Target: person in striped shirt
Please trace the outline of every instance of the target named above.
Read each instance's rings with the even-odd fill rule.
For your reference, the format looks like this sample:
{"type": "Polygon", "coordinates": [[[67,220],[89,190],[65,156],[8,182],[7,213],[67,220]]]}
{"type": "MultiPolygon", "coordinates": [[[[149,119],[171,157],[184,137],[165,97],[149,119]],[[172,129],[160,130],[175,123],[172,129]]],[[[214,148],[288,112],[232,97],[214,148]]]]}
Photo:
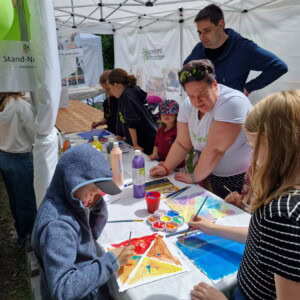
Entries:
{"type": "MultiPolygon", "coordinates": [[[[189,224],[195,229],[199,229],[208,234],[215,235],[242,243],[246,243],[244,255],[237,275],[238,283],[233,296],[234,300],[248,299],[281,300],[300,300],[300,294],[300,90],[296,91],[285,91],[268,96],[256,104],[247,117],[244,125],[248,141],[254,147],[251,169],[251,184],[249,192],[244,201],[250,200],[248,209],[252,214],[249,228],[223,226],[210,222],[201,216],[189,224]]],[[[191,292],[191,299],[221,300],[226,298],[223,294],[205,283],[198,283],[191,292]]]]}

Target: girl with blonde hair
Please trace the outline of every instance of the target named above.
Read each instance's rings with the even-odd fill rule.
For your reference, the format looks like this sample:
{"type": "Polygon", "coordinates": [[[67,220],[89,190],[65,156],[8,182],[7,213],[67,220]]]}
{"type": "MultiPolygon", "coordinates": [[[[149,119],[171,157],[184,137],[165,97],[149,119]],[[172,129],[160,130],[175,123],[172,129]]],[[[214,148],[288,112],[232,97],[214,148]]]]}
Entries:
{"type": "MultiPolygon", "coordinates": [[[[191,227],[199,229],[208,234],[215,235],[242,243],[247,243],[238,274],[238,286],[235,292],[234,299],[270,299],[287,300],[300,299],[300,91],[284,91],[269,96],[257,103],[249,114],[244,125],[248,141],[254,148],[251,169],[251,188],[244,202],[249,204],[248,208],[252,215],[249,228],[243,228],[224,226],[212,223],[202,217],[197,217],[195,222],[191,222],[191,227]]],[[[227,299],[222,293],[204,283],[200,283],[191,291],[192,299],[227,299]]]]}
{"type": "Polygon", "coordinates": [[[36,206],[35,195],[33,185],[33,164],[32,151],[34,140],[34,130],[35,112],[33,107],[24,97],[23,93],[0,93],[0,172],[7,190],[11,212],[14,219],[19,244],[24,245],[27,236],[31,234],[36,214],[36,206]]]}

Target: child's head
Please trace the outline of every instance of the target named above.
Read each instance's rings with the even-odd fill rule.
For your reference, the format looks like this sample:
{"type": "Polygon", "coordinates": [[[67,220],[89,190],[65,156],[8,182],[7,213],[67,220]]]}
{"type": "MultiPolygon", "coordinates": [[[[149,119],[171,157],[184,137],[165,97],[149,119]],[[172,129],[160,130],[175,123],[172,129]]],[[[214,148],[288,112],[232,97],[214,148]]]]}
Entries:
{"type": "Polygon", "coordinates": [[[263,204],[269,203],[272,199],[286,191],[300,185],[300,91],[285,91],[268,96],[257,103],[247,117],[244,125],[248,141],[253,146],[252,171],[252,191],[247,199],[251,198],[250,209],[253,211],[263,204]]]}
{"type": "Polygon", "coordinates": [[[107,95],[108,93],[108,96],[113,96],[110,89],[108,85],[108,76],[110,72],[110,70],[105,70],[101,75],[99,81],[100,84],[104,90],[107,95]]]}
{"type": "Polygon", "coordinates": [[[162,102],[162,100],[159,96],[151,95],[146,97],[148,98],[146,99],[148,104],[155,104],[157,105],[162,102]]]}
{"type": "Polygon", "coordinates": [[[78,207],[83,207],[81,206],[89,207],[93,206],[97,201],[101,199],[101,192],[111,195],[119,194],[122,191],[116,186],[112,180],[112,173],[109,164],[103,154],[89,144],[87,143],[82,145],[73,147],[65,152],[60,159],[57,165],[51,184],[49,191],[55,198],[58,194],[63,195],[67,202],[73,206],[78,207]]]}
{"type": "Polygon", "coordinates": [[[0,112],[2,112],[3,111],[7,101],[10,97],[16,98],[14,99],[22,98],[24,97],[24,93],[22,92],[0,92],[0,112]]]}
{"type": "Polygon", "coordinates": [[[162,123],[165,126],[169,126],[174,125],[176,124],[177,116],[179,112],[179,107],[178,103],[174,100],[163,100],[159,105],[159,112],[162,123]]]}

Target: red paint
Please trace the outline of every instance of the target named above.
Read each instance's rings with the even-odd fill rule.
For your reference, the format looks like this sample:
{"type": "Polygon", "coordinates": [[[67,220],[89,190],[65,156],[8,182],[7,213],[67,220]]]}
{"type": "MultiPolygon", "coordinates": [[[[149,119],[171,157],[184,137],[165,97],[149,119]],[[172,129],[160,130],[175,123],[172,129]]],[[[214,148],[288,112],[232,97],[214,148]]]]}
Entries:
{"type": "Polygon", "coordinates": [[[165,228],[165,223],[161,221],[158,221],[156,222],[152,225],[156,228],[161,229],[165,228]]]}
{"type": "MultiPolygon", "coordinates": [[[[144,254],[149,247],[153,240],[156,238],[157,234],[158,233],[155,233],[151,235],[138,238],[131,239],[129,244],[135,246],[135,251],[134,249],[135,254],[144,254]]],[[[115,248],[119,248],[123,246],[128,246],[128,240],[118,244],[111,244],[111,246],[115,248]]]]}

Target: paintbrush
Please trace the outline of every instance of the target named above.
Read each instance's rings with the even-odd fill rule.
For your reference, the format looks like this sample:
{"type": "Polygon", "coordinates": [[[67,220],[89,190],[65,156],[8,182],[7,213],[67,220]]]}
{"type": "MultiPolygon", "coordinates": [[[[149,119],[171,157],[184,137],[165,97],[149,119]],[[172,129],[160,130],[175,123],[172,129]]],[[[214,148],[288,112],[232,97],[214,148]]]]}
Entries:
{"type": "Polygon", "coordinates": [[[166,198],[173,197],[175,197],[182,193],[191,187],[192,186],[187,186],[177,191],[173,192],[170,194],[166,196],[166,198]]]}
{"type": "MultiPolygon", "coordinates": [[[[201,205],[193,219],[193,221],[195,221],[197,217],[205,203],[208,197],[207,195],[202,204],[203,205],[201,205]]],[[[182,244],[184,244],[184,240],[187,234],[191,227],[190,225],[182,237],[182,241],[181,239],[182,244]]]]}
{"type": "Polygon", "coordinates": [[[228,187],[224,185],[223,187],[229,192],[232,193],[232,192],[228,187]]]}
{"type": "Polygon", "coordinates": [[[133,233],[130,231],[128,242],[127,246],[125,247],[113,262],[113,264],[117,261],[125,249],[129,246],[130,246],[131,234],[133,233]]]}
{"type": "Polygon", "coordinates": [[[129,222],[141,222],[145,221],[142,219],[129,219],[127,220],[119,220],[107,221],[107,223],[114,223],[129,222]]]}
{"type": "Polygon", "coordinates": [[[130,231],[128,242],[128,246],[130,246],[131,234],[133,233],[130,231]]]}
{"type": "MultiPolygon", "coordinates": [[[[179,231],[166,234],[165,237],[168,237],[166,238],[176,235],[181,234],[186,232],[186,229],[182,230],[179,231]]],[[[190,231],[190,233],[193,233],[193,231],[190,231]]]]}

